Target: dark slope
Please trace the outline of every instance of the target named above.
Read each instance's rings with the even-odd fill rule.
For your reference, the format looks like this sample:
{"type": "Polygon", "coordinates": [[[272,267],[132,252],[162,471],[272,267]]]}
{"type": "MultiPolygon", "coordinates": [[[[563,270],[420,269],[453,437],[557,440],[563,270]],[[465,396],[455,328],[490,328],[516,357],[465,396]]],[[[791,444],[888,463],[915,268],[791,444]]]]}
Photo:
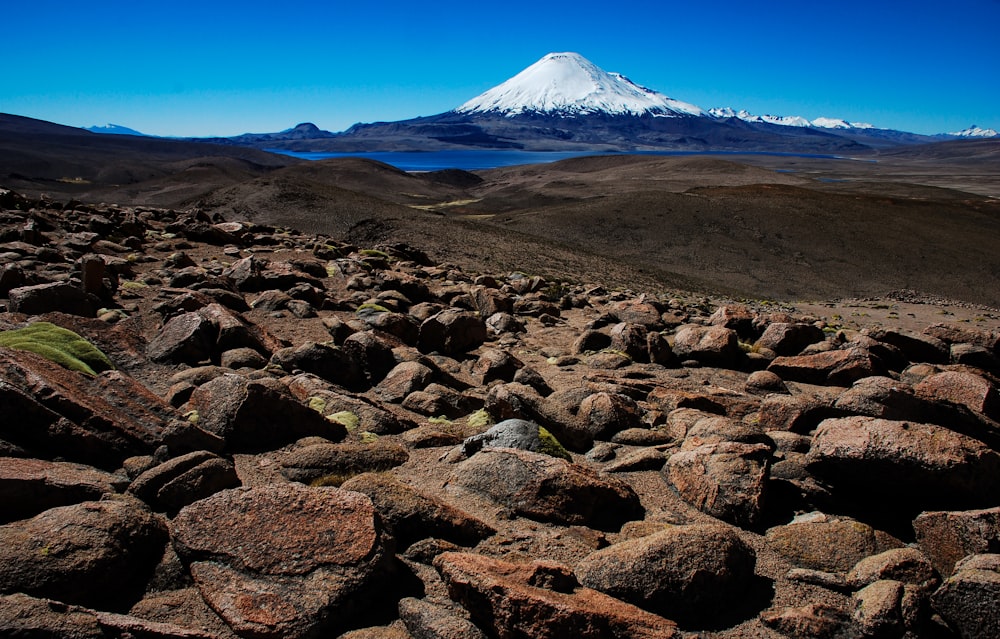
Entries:
{"type": "Polygon", "coordinates": [[[70,196],[93,200],[109,194],[121,193],[125,197],[114,200],[124,203],[142,201],[147,194],[156,202],[166,206],[182,204],[201,193],[299,162],[295,159],[247,148],[129,135],[105,135],[14,115],[0,114],[0,179],[8,186],[27,193],[43,192],[53,196],[70,196]],[[179,198],[162,197],[176,189],[179,198]]]}

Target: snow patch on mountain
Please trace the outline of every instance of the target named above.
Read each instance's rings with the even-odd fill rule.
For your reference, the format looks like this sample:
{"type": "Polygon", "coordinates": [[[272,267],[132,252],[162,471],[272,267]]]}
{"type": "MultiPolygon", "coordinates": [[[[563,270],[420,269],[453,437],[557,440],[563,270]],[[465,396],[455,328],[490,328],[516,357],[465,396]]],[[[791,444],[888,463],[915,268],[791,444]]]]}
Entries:
{"type": "Polygon", "coordinates": [[[725,119],[734,117],[747,122],[766,123],[784,126],[807,127],[834,129],[875,129],[872,124],[858,122],[850,122],[840,119],[822,117],[810,120],[801,116],[783,116],[766,114],[762,115],[756,115],[744,110],[737,111],[729,107],[711,108],[707,113],[715,118],[725,119]]]}
{"type": "Polygon", "coordinates": [[[949,135],[958,137],[975,138],[985,138],[1000,137],[1000,133],[991,128],[984,129],[974,124],[969,127],[961,131],[949,133],[949,135]]]}
{"type": "Polygon", "coordinates": [[[461,105],[455,111],[459,113],[499,113],[509,117],[532,113],[556,114],[570,116],[594,114],[627,115],[639,116],[648,114],[661,117],[702,116],[706,113],[697,106],[680,101],[634,83],[620,73],[607,73],[579,54],[568,52],[549,54],[508,80],[461,105]]]}

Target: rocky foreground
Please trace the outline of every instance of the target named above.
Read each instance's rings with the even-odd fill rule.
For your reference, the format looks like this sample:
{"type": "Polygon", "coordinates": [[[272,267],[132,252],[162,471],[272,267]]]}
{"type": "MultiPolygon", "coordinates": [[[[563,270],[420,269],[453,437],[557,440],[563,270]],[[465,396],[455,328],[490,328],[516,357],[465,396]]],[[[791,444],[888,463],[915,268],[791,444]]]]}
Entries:
{"type": "Polygon", "coordinates": [[[858,331],[800,313],[610,291],[522,274],[473,276],[406,246],[357,247],[288,230],[208,218],[198,213],[30,200],[0,190],[0,414],[0,635],[12,637],[392,637],[998,637],[1000,629],[1000,334],[969,323],[932,323],[920,332],[874,326],[858,331]]]}

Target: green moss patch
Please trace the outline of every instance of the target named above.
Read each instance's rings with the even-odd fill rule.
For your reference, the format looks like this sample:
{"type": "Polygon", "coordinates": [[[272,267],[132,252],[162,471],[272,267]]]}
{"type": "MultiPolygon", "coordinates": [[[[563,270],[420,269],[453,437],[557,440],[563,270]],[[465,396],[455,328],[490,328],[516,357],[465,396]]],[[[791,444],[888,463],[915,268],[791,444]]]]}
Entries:
{"type": "Polygon", "coordinates": [[[540,445],[538,452],[546,454],[555,457],[562,458],[568,461],[572,462],[572,458],[569,453],[556,438],[556,437],[543,427],[539,426],[538,435],[539,435],[540,445]]]}
{"type": "Polygon", "coordinates": [[[15,349],[30,351],[42,356],[66,368],[93,376],[102,371],[114,369],[112,362],[95,346],[74,332],[47,322],[37,322],[24,328],[0,332],[0,346],[15,349]]]}

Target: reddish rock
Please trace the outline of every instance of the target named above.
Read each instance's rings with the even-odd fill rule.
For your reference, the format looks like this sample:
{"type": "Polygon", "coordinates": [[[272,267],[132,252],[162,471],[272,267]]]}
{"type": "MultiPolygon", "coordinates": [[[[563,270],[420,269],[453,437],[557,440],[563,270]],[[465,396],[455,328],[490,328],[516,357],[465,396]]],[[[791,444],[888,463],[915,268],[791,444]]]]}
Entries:
{"type": "Polygon", "coordinates": [[[865,417],[850,417],[823,421],[817,430],[808,457],[808,467],[811,472],[840,489],[842,498],[879,504],[882,509],[914,508],[927,509],[937,506],[963,504],[972,507],[992,504],[1000,487],[1000,455],[978,441],[938,426],[865,417]]]}
{"type": "Polygon", "coordinates": [[[433,371],[425,365],[415,361],[398,363],[377,386],[376,390],[381,397],[389,402],[397,403],[402,401],[406,396],[415,391],[424,389],[430,382],[433,376],[433,371]]]}
{"type": "Polygon", "coordinates": [[[123,477],[103,472],[88,466],[66,462],[55,462],[31,459],[0,457],[0,501],[3,505],[0,515],[0,523],[33,516],[51,508],[100,499],[103,495],[117,493],[125,481],[123,477]]]}
{"type": "Polygon", "coordinates": [[[482,317],[489,317],[497,313],[513,313],[513,299],[508,295],[494,288],[489,288],[482,286],[476,286],[469,290],[470,295],[476,308],[482,317]]]}
{"type": "Polygon", "coordinates": [[[797,567],[828,572],[846,572],[864,558],[903,545],[900,541],[861,522],[847,519],[833,519],[823,516],[816,519],[793,523],[769,529],[766,534],[767,546],[780,554],[797,567]]]}
{"type": "Polygon", "coordinates": [[[691,325],[682,328],[675,334],[673,351],[679,360],[696,360],[704,365],[723,367],[733,367],[742,359],[743,353],[739,346],[736,331],[718,326],[712,326],[708,327],[691,325]]]}
{"type": "Polygon", "coordinates": [[[196,312],[190,312],[173,318],[166,322],[157,335],[148,345],[147,354],[153,361],[164,362],[195,364],[211,359],[217,335],[217,329],[210,320],[196,312]]]}
{"type": "Polygon", "coordinates": [[[936,364],[946,364],[949,360],[949,349],[947,343],[931,335],[914,333],[910,331],[878,328],[868,332],[869,337],[896,347],[909,361],[936,364]]]}
{"type": "Polygon", "coordinates": [[[438,352],[451,355],[465,352],[481,345],[486,340],[486,328],[482,319],[474,313],[457,309],[446,309],[426,320],[421,325],[418,346],[422,352],[438,352]]]}
{"type": "Polygon", "coordinates": [[[952,574],[955,564],[964,557],[975,554],[1000,553],[1000,506],[991,509],[963,511],[933,511],[921,513],[912,523],[920,549],[928,556],[936,569],[945,577],[952,574]]]}
{"type": "Polygon", "coordinates": [[[486,349],[473,366],[473,372],[481,378],[483,384],[488,384],[493,381],[500,380],[507,382],[513,381],[517,371],[524,367],[524,363],[506,350],[496,349],[486,349]]]}
{"type": "Polygon", "coordinates": [[[300,402],[278,380],[268,379],[250,380],[240,375],[224,374],[198,387],[191,396],[188,405],[195,413],[198,426],[224,440],[228,450],[241,452],[271,450],[306,436],[320,436],[335,441],[343,438],[346,433],[344,426],[328,419],[300,402]]]}
{"type": "Polygon", "coordinates": [[[745,392],[756,395],[765,395],[773,393],[784,394],[789,394],[788,389],[783,380],[777,375],[770,371],[763,370],[754,372],[749,375],[745,383],[744,388],[745,392]]]}
{"type": "Polygon", "coordinates": [[[931,401],[945,401],[963,405],[994,420],[1000,420],[1000,394],[995,385],[983,377],[969,372],[953,371],[947,371],[928,376],[914,387],[914,392],[918,397],[931,401]]]}
{"type": "Polygon", "coordinates": [[[752,337],[756,333],[754,325],[755,315],[747,306],[740,304],[730,304],[719,307],[709,318],[709,324],[716,326],[721,326],[735,331],[740,336],[746,338],[752,337]]]}
{"type": "Polygon", "coordinates": [[[623,352],[634,361],[641,362],[649,362],[650,358],[647,344],[648,338],[647,328],[639,324],[630,324],[625,321],[612,327],[610,334],[610,349],[623,352]]]}
{"type": "Polygon", "coordinates": [[[865,558],[858,562],[845,576],[847,583],[855,588],[861,588],[881,580],[894,580],[909,584],[933,588],[938,584],[938,576],[927,557],[917,549],[909,547],[893,548],[865,558]]]}
{"type": "Polygon", "coordinates": [[[382,520],[399,544],[401,550],[417,541],[432,537],[470,546],[495,533],[494,529],[476,518],[441,500],[426,494],[400,481],[388,473],[365,473],[349,480],[342,485],[343,489],[363,493],[371,499],[382,520]]]}
{"type": "Polygon", "coordinates": [[[207,451],[197,451],[180,456],[158,465],[142,473],[133,481],[128,490],[151,506],[155,510],[172,514],[189,504],[225,489],[236,487],[240,485],[233,463],[207,451]]]}
{"type": "Polygon", "coordinates": [[[798,638],[821,639],[836,639],[856,636],[857,632],[853,624],[850,613],[843,609],[828,605],[811,603],[804,606],[768,610],[761,613],[760,618],[764,625],[785,636],[798,638]]]}
{"type": "Polygon", "coordinates": [[[344,479],[363,473],[385,471],[405,463],[410,458],[407,450],[401,445],[379,440],[371,444],[364,444],[352,442],[335,443],[318,443],[296,448],[282,455],[279,459],[282,474],[290,480],[307,484],[325,477],[336,477],[344,479]]]}
{"type": "Polygon", "coordinates": [[[162,556],[167,537],[165,525],[136,500],[127,497],[113,500],[90,502],[50,509],[33,518],[0,526],[0,593],[19,592],[107,610],[123,610],[140,598],[154,567],[162,556]],[[114,584],[101,588],[99,584],[114,584]]]}
{"type": "Polygon", "coordinates": [[[771,454],[771,447],[761,444],[750,444],[731,442],[703,445],[693,450],[677,453],[670,457],[664,470],[667,481],[673,486],[684,500],[704,513],[739,526],[753,526],[760,520],[765,498],[771,454]]]}
{"type": "Polygon", "coordinates": [[[779,356],[788,356],[797,355],[810,344],[821,342],[825,339],[825,335],[821,329],[811,324],[793,323],[779,323],[770,323],[755,344],[757,347],[769,349],[779,356]]]}
{"type": "Polygon", "coordinates": [[[96,377],[90,377],[64,368],[36,354],[20,350],[0,349],[0,413],[8,417],[0,421],[0,439],[17,444],[36,457],[60,457],[110,470],[117,469],[127,457],[150,453],[163,443],[168,422],[177,415],[173,407],[132,378],[117,371],[107,371],[96,377]]]}
{"type": "Polygon", "coordinates": [[[615,479],[603,477],[588,469],[548,455],[515,449],[485,449],[460,464],[449,480],[451,484],[484,495],[525,517],[569,525],[585,525],[603,530],[618,529],[625,521],[641,518],[643,509],[636,494],[628,485],[615,479]]]}
{"type": "Polygon", "coordinates": [[[174,548],[189,567],[195,583],[210,606],[241,636],[294,638],[320,635],[331,630],[367,607],[376,583],[386,575],[392,552],[370,499],[358,493],[332,488],[310,488],[295,484],[270,484],[258,488],[225,490],[184,508],[170,524],[174,548]]]}
{"type": "Polygon", "coordinates": [[[368,386],[368,381],[360,364],[343,349],[325,344],[307,341],[296,347],[283,348],[273,354],[271,361],[290,373],[302,372],[309,373],[350,390],[362,390],[368,386]]]}
{"type": "Polygon", "coordinates": [[[476,626],[466,619],[443,607],[420,599],[406,598],[399,601],[399,615],[412,639],[486,639],[486,635],[476,626]]]}
{"type": "Polygon", "coordinates": [[[576,637],[580,639],[667,639],[680,636],[673,622],[594,590],[579,586],[574,575],[566,567],[550,562],[541,561],[528,564],[517,564],[480,555],[449,552],[439,555],[433,562],[448,587],[449,595],[465,607],[476,624],[499,639],[560,639],[566,637],[576,637]]]}
{"type": "Polygon", "coordinates": [[[957,564],[954,572],[932,596],[931,600],[934,609],[957,630],[962,639],[987,639],[1000,636],[1000,606],[996,606],[1000,598],[1000,554],[980,554],[967,557],[957,564]]]}
{"type": "Polygon", "coordinates": [[[787,357],[777,357],[766,369],[778,375],[785,381],[795,381],[814,384],[849,385],[861,378],[885,373],[882,366],[867,350],[853,349],[828,351],[815,354],[787,357]]]}
{"type": "Polygon", "coordinates": [[[620,322],[642,325],[648,330],[656,331],[664,328],[661,311],[654,305],[641,299],[636,300],[617,302],[610,307],[610,314],[620,322]]]}
{"type": "Polygon", "coordinates": [[[27,315],[38,315],[51,312],[59,312],[93,318],[96,312],[99,300],[85,292],[82,287],[68,282],[53,282],[42,284],[32,285],[10,289],[7,295],[9,300],[8,306],[10,311],[27,315]]]}
{"type": "Polygon", "coordinates": [[[883,637],[902,636],[904,626],[901,610],[901,605],[904,593],[904,584],[894,580],[879,580],[854,593],[855,609],[853,616],[855,622],[865,637],[883,637]]]}
{"type": "Polygon", "coordinates": [[[640,410],[637,404],[630,398],[622,394],[601,392],[587,396],[579,406],[578,416],[581,429],[585,431],[591,440],[607,440],[620,431],[640,426],[641,420],[640,410]]]}
{"type": "Polygon", "coordinates": [[[746,598],[754,580],[755,554],[730,527],[719,524],[673,526],[654,534],[618,543],[589,555],[578,565],[580,583],[649,611],[687,624],[712,623],[732,613],[735,601],[746,598]]]}
{"type": "Polygon", "coordinates": [[[947,324],[934,324],[924,329],[924,334],[950,344],[966,343],[983,347],[1000,355],[1000,334],[947,324]]]}

